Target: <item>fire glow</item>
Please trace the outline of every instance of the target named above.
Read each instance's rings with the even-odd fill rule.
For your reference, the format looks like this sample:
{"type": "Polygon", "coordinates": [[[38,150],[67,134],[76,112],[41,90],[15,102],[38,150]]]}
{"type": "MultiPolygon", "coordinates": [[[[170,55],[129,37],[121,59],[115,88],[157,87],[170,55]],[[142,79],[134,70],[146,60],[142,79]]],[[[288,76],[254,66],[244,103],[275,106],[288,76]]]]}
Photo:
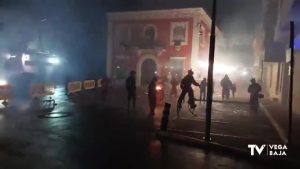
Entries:
{"type": "Polygon", "coordinates": [[[162,86],[161,85],[157,85],[156,87],[156,91],[161,91],[162,90],[162,86]]]}
{"type": "MultiPolygon", "coordinates": [[[[237,70],[237,68],[233,66],[219,63],[215,63],[214,66],[214,72],[217,73],[228,73],[228,74],[233,72],[237,70]]],[[[204,69],[208,69],[208,63],[203,61],[198,61],[198,68],[204,69]]]]}

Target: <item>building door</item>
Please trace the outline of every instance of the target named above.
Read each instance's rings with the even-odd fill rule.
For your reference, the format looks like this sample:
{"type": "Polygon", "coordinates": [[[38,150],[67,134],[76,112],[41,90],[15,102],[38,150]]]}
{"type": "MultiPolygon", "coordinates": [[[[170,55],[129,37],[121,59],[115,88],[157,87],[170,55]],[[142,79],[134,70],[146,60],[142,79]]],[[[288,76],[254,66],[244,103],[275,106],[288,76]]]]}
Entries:
{"type": "Polygon", "coordinates": [[[152,81],[150,80],[154,77],[156,70],[157,72],[157,66],[154,60],[150,59],[146,59],[142,64],[141,77],[141,85],[147,85],[152,81]]]}

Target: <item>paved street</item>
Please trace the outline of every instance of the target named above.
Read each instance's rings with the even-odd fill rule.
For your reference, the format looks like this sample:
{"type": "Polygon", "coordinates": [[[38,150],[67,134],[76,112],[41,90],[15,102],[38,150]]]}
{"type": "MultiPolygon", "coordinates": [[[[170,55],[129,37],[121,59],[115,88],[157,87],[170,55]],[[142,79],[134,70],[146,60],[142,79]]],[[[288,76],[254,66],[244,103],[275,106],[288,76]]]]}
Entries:
{"type": "MultiPolygon", "coordinates": [[[[212,140],[227,145],[244,149],[247,149],[247,144],[252,143],[282,143],[282,141],[268,119],[260,109],[258,112],[253,112],[248,104],[242,103],[226,103],[213,102],[212,121],[212,126],[211,130],[212,134],[212,140]]],[[[205,103],[198,104],[198,105],[195,111],[196,117],[190,113],[187,108],[187,103],[184,108],[180,113],[181,117],[179,120],[174,120],[170,121],[169,130],[178,133],[195,137],[201,139],[203,138],[205,129],[205,103]]],[[[171,119],[176,119],[175,109],[173,106],[171,117],[171,119]]]]}
{"type": "MultiPolygon", "coordinates": [[[[66,114],[67,116],[63,118],[43,118],[40,113],[29,111],[17,111],[11,108],[0,112],[0,168],[3,169],[48,169],[71,168],[69,169],[118,168],[160,168],[165,169],[201,168],[205,169],[212,168],[253,168],[257,169],[266,167],[256,163],[225,155],[206,152],[200,149],[183,146],[166,141],[161,142],[154,137],[153,118],[147,118],[147,113],[140,107],[137,112],[129,117],[127,112],[122,105],[112,107],[107,104],[99,104],[98,106],[78,107],[71,103],[64,94],[62,88],[58,88],[54,97],[59,105],[52,111],[58,114],[66,114]]],[[[120,102],[123,98],[119,98],[120,102]]]]}

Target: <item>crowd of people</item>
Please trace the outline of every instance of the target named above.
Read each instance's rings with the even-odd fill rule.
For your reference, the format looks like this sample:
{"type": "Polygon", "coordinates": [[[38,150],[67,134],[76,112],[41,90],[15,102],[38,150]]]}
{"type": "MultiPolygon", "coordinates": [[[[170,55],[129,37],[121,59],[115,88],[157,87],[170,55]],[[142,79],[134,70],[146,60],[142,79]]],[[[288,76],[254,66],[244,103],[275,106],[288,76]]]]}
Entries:
{"type": "MultiPolygon", "coordinates": [[[[208,84],[206,78],[203,78],[200,83],[196,82],[193,76],[193,71],[189,70],[186,76],[180,81],[177,75],[173,73],[170,77],[165,77],[163,80],[168,82],[170,86],[169,93],[169,97],[173,97],[177,98],[178,94],[177,89],[179,84],[181,92],[178,98],[177,103],[177,110],[181,109],[183,101],[187,93],[189,98],[188,103],[191,109],[195,109],[196,107],[194,93],[192,85],[194,85],[200,88],[200,101],[205,101],[207,93],[206,94],[208,84]]],[[[136,79],[135,81],[136,71],[130,71],[130,74],[126,80],[126,84],[125,85],[127,90],[128,110],[129,110],[132,104],[133,111],[135,109],[136,95],[136,79]]],[[[222,80],[220,81],[220,85],[222,89],[222,100],[229,100],[231,92],[233,99],[237,90],[236,84],[232,82],[227,74],[226,74],[222,80]]],[[[156,90],[157,82],[160,79],[155,74],[148,86],[148,96],[150,111],[150,115],[153,116],[155,111],[155,108],[157,104],[156,90]]],[[[257,106],[259,102],[258,100],[264,96],[261,93],[261,86],[257,83],[255,79],[251,79],[251,83],[248,88],[248,92],[250,95],[249,104],[257,106]]]]}

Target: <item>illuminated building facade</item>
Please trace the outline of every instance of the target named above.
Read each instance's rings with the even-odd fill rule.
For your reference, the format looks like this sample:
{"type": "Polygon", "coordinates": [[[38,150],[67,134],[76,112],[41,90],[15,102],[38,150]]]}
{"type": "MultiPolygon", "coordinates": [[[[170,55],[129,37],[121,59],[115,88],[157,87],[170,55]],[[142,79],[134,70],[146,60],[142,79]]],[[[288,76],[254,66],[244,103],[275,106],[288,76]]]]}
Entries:
{"type": "MultiPolygon", "coordinates": [[[[119,79],[124,79],[130,70],[135,70],[137,73],[137,85],[147,84],[155,73],[161,76],[167,75],[170,72],[182,77],[188,69],[193,69],[196,73],[198,68],[196,63],[200,60],[207,62],[208,57],[209,41],[211,19],[202,8],[185,8],[183,9],[159,10],[148,11],[122,12],[108,13],[108,38],[107,61],[107,76],[119,79]]],[[[217,34],[221,33],[217,28],[217,34]]]]}

